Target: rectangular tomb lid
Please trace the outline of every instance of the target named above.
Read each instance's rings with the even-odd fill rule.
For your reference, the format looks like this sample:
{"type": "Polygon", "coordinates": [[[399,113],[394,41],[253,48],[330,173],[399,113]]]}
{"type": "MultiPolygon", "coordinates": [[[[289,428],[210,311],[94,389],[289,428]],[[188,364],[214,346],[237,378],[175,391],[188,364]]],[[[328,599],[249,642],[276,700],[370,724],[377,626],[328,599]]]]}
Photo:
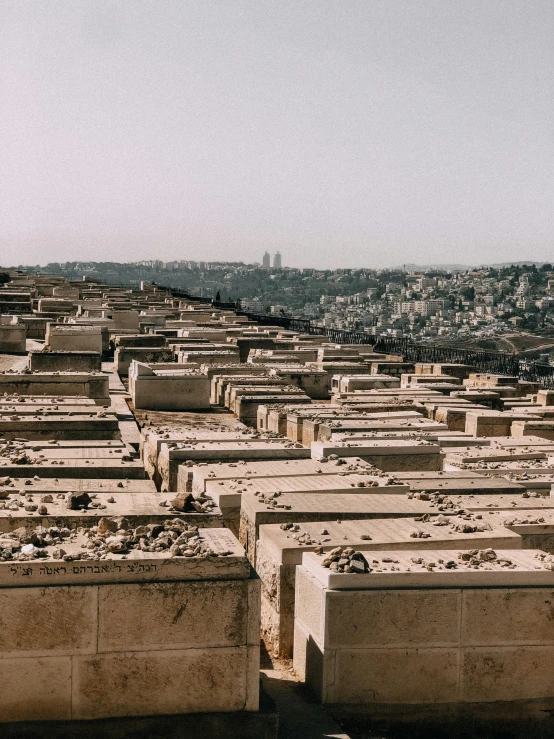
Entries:
{"type": "Polygon", "coordinates": [[[252,493],[243,493],[241,503],[241,509],[248,517],[252,518],[258,514],[277,513],[286,513],[293,517],[295,513],[327,513],[330,519],[337,517],[347,518],[349,514],[362,513],[377,517],[414,516],[422,515],[427,513],[431,515],[438,513],[437,507],[430,502],[416,499],[410,499],[406,496],[390,494],[374,494],[370,495],[355,493],[347,495],[322,493],[317,495],[302,493],[284,493],[276,499],[277,508],[265,503],[261,496],[256,496],[252,493]]]}
{"type": "MultiPolygon", "coordinates": [[[[172,460],[203,459],[216,458],[220,456],[224,457],[228,454],[235,457],[240,456],[241,453],[246,453],[250,456],[261,455],[280,457],[303,458],[309,457],[310,450],[301,446],[288,442],[268,440],[258,441],[222,442],[203,442],[182,444],[168,448],[167,456],[172,460]]],[[[159,454],[163,454],[167,445],[163,444],[159,454]]]]}
{"type": "Polygon", "coordinates": [[[361,551],[376,551],[383,549],[421,550],[447,548],[477,548],[520,549],[522,545],[521,538],[515,530],[506,528],[501,522],[479,522],[485,530],[468,533],[454,531],[450,526],[435,526],[431,523],[418,521],[412,518],[378,519],[311,522],[301,522],[292,529],[284,530],[280,524],[263,524],[259,530],[259,543],[278,563],[286,565],[300,565],[303,552],[312,551],[318,546],[322,546],[325,553],[338,546],[350,546],[361,551]]]}
{"type": "Polygon", "coordinates": [[[358,590],[416,588],[531,587],[535,586],[554,587],[554,570],[544,568],[548,555],[537,550],[501,550],[495,553],[496,559],[492,562],[485,562],[475,569],[468,563],[464,564],[459,555],[469,550],[456,550],[404,551],[393,550],[374,552],[367,560],[374,571],[363,574],[334,573],[321,565],[323,557],[309,552],[303,555],[302,566],[329,590],[358,590]],[[456,563],[456,569],[447,569],[437,561],[456,563]],[[427,563],[435,563],[437,567],[427,568],[427,563]]]}
{"type": "Polygon", "coordinates": [[[546,459],[547,455],[543,449],[539,447],[531,448],[527,447],[521,448],[494,448],[488,447],[483,449],[474,448],[468,449],[457,449],[456,452],[447,452],[445,459],[445,463],[458,465],[486,461],[492,462],[497,461],[523,460],[546,459]]]}
{"type": "Polygon", "coordinates": [[[292,476],[299,476],[349,474],[359,471],[376,469],[368,463],[358,458],[354,457],[346,459],[319,461],[310,459],[290,460],[240,461],[229,463],[203,463],[195,464],[192,470],[193,490],[203,491],[207,481],[225,480],[227,479],[240,480],[292,476]]]}
{"type": "Polygon", "coordinates": [[[508,511],[532,509],[543,510],[554,509],[554,499],[547,496],[542,496],[536,497],[527,493],[519,494],[509,494],[477,495],[446,495],[447,499],[453,503],[454,507],[462,509],[469,512],[482,512],[482,513],[494,511],[508,511]]]}
{"type": "MultiPolygon", "coordinates": [[[[96,561],[75,559],[71,561],[57,560],[53,558],[0,562],[0,587],[42,587],[46,585],[84,585],[116,583],[248,579],[250,575],[250,565],[240,544],[229,529],[199,529],[200,535],[209,548],[221,556],[207,557],[175,557],[166,552],[144,552],[134,549],[126,555],[110,554],[104,559],[96,561]]],[[[84,551],[79,544],[86,541],[84,536],[74,542],[62,545],[69,556],[77,556],[84,551]]],[[[56,547],[47,547],[51,554],[56,547]]]]}
{"type": "Polygon", "coordinates": [[[206,493],[222,510],[240,507],[242,496],[245,492],[266,494],[296,492],[308,494],[336,493],[345,495],[356,494],[376,494],[384,492],[392,494],[406,494],[409,490],[408,486],[404,485],[385,484],[389,478],[373,478],[354,475],[348,476],[335,476],[309,476],[270,478],[259,478],[253,481],[246,481],[239,483],[230,480],[206,482],[206,493]],[[370,486],[373,481],[377,482],[379,486],[370,486]],[[357,486],[357,482],[362,482],[364,486],[357,486]]]}
{"type": "Polygon", "coordinates": [[[60,478],[10,477],[0,477],[0,497],[7,492],[19,490],[27,494],[75,492],[79,491],[96,492],[114,492],[125,493],[129,492],[142,493],[157,493],[153,480],[141,479],[128,479],[60,478]]]}
{"type": "Polygon", "coordinates": [[[319,458],[333,454],[341,456],[364,456],[416,455],[440,454],[440,446],[425,441],[403,440],[379,440],[371,440],[344,442],[313,442],[311,447],[312,451],[312,458],[319,458]]]}

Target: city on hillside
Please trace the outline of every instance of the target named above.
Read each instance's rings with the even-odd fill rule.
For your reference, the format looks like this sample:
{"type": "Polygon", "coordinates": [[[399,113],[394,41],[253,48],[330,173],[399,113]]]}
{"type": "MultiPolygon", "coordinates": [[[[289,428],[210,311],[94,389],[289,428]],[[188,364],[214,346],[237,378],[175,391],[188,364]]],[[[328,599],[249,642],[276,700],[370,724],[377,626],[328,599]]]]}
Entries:
{"type": "Polygon", "coordinates": [[[531,358],[549,361],[554,352],[554,266],[549,263],[530,263],[463,269],[418,268],[414,266],[392,269],[346,269],[324,270],[283,267],[281,253],[264,253],[261,263],[182,261],[165,262],[153,260],[126,263],[104,262],[65,262],[24,268],[47,274],[61,274],[69,280],[85,279],[136,286],[145,281],[187,291],[192,295],[239,304],[241,309],[253,313],[285,314],[310,319],[317,326],[365,332],[373,336],[407,337],[414,340],[513,352],[524,352],[531,358]]]}

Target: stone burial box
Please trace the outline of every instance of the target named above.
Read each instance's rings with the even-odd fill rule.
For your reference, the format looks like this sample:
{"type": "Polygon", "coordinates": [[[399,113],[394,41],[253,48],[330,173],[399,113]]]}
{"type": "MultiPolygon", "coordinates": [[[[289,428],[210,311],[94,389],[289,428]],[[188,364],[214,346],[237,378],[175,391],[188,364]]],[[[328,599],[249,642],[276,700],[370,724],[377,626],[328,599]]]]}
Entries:
{"type": "Polygon", "coordinates": [[[100,519],[107,516],[116,517],[124,517],[133,527],[159,523],[172,516],[191,524],[206,527],[222,527],[223,523],[220,511],[215,507],[205,511],[194,511],[182,512],[171,507],[171,501],[159,493],[127,492],[96,492],[84,490],[45,494],[36,492],[31,487],[18,492],[3,485],[0,489],[0,531],[7,532],[13,531],[21,527],[32,528],[36,526],[74,529],[78,527],[89,528],[98,524],[100,519]]]}
{"type": "Polygon", "coordinates": [[[351,439],[355,441],[366,438],[377,437],[381,435],[404,433],[414,435],[419,434],[434,434],[435,438],[440,433],[448,431],[446,425],[430,421],[420,417],[416,419],[388,419],[384,418],[375,420],[344,421],[320,423],[318,431],[318,441],[342,440],[347,441],[351,439]]]}
{"type": "Polygon", "coordinates": [[[411,491],[418,492],[452,494],[469,494],[486,495],[508,493],[523,493],[526,487],[518,482],[501,478],[492,478],[475,472],[464,470],[457,471],[419,472],[398,472],[393,474],[399,483],[408,485],[411,491]]]}
{"type": "Polygon", "coordinates": [[[311,459],[288,460],[246,461],[241,460],[236,462],[202,463],[196,464],[192,467],[179,466],[177,489],[180,492],[191,491],[195,493],[204,493],[208,482],[234,480],[240,483],[244,481],[278,477],[324,475],[346,475],[358,472],[370,472],[376,470],[371,465],[358,458],[315,461],[311,459]]]}
{"type": "Polygon", "coordinates": [[[172,350],[164,346],[119,346],[115,349],[114,356],[114,361],[115,369],[121,376],[127,376],[131,362],[135,360],[144,363],[163,363],[172,362],[174,358],[172,350]]]}
{"type": "Polygon", "coordinates": [[[442,470],[443,457],[439,445],[424,441],[392,440],[364,440],[359,442],[313,442],[311,446],[312,458],[319,459],[333,455],[344,457],[353,456],[360,457],[386,472],[420,470],[433,471],[442,470]]]}
{"type": "Polygon", "coordinates": [[[45,342],[46,346],[53,351],[85,351],[98,353],[102,354],[103,349],[102,330],[100,326],[93,326],[61,324],[47,323],[45,342]]]}
{"type": "Polygon", "coordinates": [[[547,459],[552,450],[548,447],[537,444],[522,446],[491,447],[459,449],[447,452],[444,458],[444,464],[445,470],[465,469],[469,465],[483,464],[484,468],[487,464],[504,463],[539,462],[547,459]]]}
{"type": "Polygon", "coordinates": [[[373,494],[355,493],[346,495],[322,493],[318,494],[294,493],[284,493],[276,497],[257,496],[252,493],[243,493],[241,503],[239,538],[246,550],[250,560],[254,564],[259,527],[264,524],[301,524],[305,522],[338,521],[350,520],[410,518],[428,515],[436,515],[440,512],[434,502],[392,494],[373,494]]]}
{"type": "Polygon", "coordinates": [[[160,482],[157,468],[159,453],[163,444],[175,444],[193,442],[219,442],[242,441],[251,438],[251,431],[244,429],[221,431],[197,430],[191,427],[172,431],[153,431],[149,429],[142,429],[141,434],[142,458],[146,471],[156,482],[160,482]]]}
{"type": "Polygon", "coordinates": [[[9,418],[12,416],[34,416],[39,417],[56,415],[61,416],[67,416],[88,414],[95,413],[98,409],[95,403],[89,399],[81,399],[81,403],[72,405],[59,404],[48,399],[43,398],[42,403],[32,402],[14,402],[11,404],[0,402],[0,416],[9,418]]]}
{"type": "Polygon", "coordinates": [[[267,496],[284,493],[303,493],[308,494],[335,493],[348,494],[359,493],[376,494],[380,493],[399,494],[405,494],[410,491],[408,485],[399,484],[385,475],[381,477],[374,475],[353,474],[349,475],[333,475],[293,476],[264,478],[239,482],[231,480],[206,480],[205,486],[207,495],[220,507],[222,513],[227,514],[240,511],[242,494],[247,492],[267,496]]]}
{"type": "MultiPolygon", "coordinates": [[[[282,415],[272,409],[267,412],[267,418],[266,422],[269,430],[281,432],[293,441],[299,441],[306,445],[315,440],[313,436],[314,432],[311,427],[304,439],[304,421],[325,423],[334,419],[366,419],[371,418],[367,413],[387,413],[391,412],[413,410],[409,404],[391,402],[378,403],[360,404],[352,408],[327,404],[327,406],[317,405],[308,406],[298,409],[283,407],[282,415]]],[[[262,421],[263,417],[259,417],[258,424],[262,421]]]]}
{"type": "Polygon", "coordinates": [[[0,353],[26,354],[26,325],[17,322],[17,318],[11,315],[2,316],[0,318],[0,353]]]}
{"type": "Polygon", "coordinates": [[[331,389],[333,392],[344,393],[354,392],[360,390],[368,390],[400,387],[400,378],[389,374],[385,375],[378,375],[374,374],[368,375],[364,374],[360,375],[344,374],[346,375],[334,375],[331,379],[331,389]]]}
{"type": "Polygon", "coordinates": [[[201,365],[201,369],[206,375],[210,382],[210,404],[220,404],[221,388],[221,378],[228,380],[235,376],[243,376],[245,375],[253,377],[266,374],[266,368],[262,366],[245,368],[245,364],[227,364],[221,366],[201,365]]]}
{"type": "Polygon", "coordinates": [[[112,479],[106,478],[102,479],[86,478],[41,478],[37,476],[32,478],[18,477],[0,477],[0,500],[5,498],[6,493],[15,492],[34,495],[53,494],[74,492],[103,493],[116,493],[120,494],[131,493],[157,493],[153,481],[145,479],[112,479]]]}
{"type": "Polygon", "coordinates": [[[28,440],[65,440],[78,439],[97,440],[120,439],[120,431],[117,417],[113,414],[101,414],[84,412],[60,415],[56,413],[42,415],[37,411],[37,416],[25,415],[0,415],[0,439],[14,439],[23,437],[28,440]]]}
{"type": "Polygon", "coordinates": [[[552,613],[554,594],[554,572],[546,554],[530,550],[479,550],[475,555],[465,550],[407,551],[379,551],[365,556],[372,571],[365,574],[336,573],[322,566],[322,557],[312,553],[303,554],[303,564],[297,569],[294,656],[294,670],[323,703],[366,710],[374,716],[385,709],[389,716],[431,707],[435,714],[447,714],[455,708],[459,718],[473,709],[486,710],[488,703],[497,715],[504,707],[505,717],[531,703],[554,699],[552,613]]]}
{"type": "Polygon", "coordinates": [[[257,420],[258,408],[262,405],[274,404],[279,403],[291,405],[304,405],[311,401],[306,394],[298,388],[289,387],[281,389],[279,388],[273,391],[268,390],[267,394],[248,394],[240,395],[236,398],[234,414],[242,422],[255,428],[257,427],[257,420]]]}
{"type": "Polygon", "coordinates": [[[330,411],[315,414],[311,417],[304,413],[302,423],[302,443],[306,446],[310,446],[312,442],[328,440],[331,436],[332,431],[346,431],[359,429],[370,430],[385,422],[392,423],[409,422],[407,421],[429,423],[420,413],[410,408],[404,408],[400,410],[387,409],[377,412],[366,412],[348,411],[344,412],[330,411]]]}
{"type": "Polygon", "coordinates": [[[511,426],[511,432],[513,437],[522,437],[531,436],[540,437],[547,440],[554,440],[554,420],[539,420],[525,421],[521,420],[519,421],[514,421],[511,426]]]}
{"type": "Polygon", "coordinates": [[[250,440],[225,442],[194,440],[178,444],[162,443],[158,456],[158,473],[161,479],[162,490],[177,491],[178,466],[184,463],[194,464],[201,461],[205,462],[272,459],[276,460],[295,459],[305,459],[309,457],[310,451],[294,444],[287,440],[274,439],[250,440]]]}
{"type": "Polygon", "coordinates": [[[511,431],[512,423],[516,421],[537,421],[541,420],[538,416],[534,416],[529,413],[520,413],[496,411],[482,411],[474,410],[466,414],[466,432],[476,437],[488,437],[511,436],[511,431]]]}
{"type": "Polygon", "coordinates": [[[270,370],[270,374],[286,380],[287,384],[299,386],[311,399],[328,399],[330,395],[329,390],[330,383],[329,376],[327,372],[310,369],[301,367],[297,369],[287,368],[280,369],[274,368],[270,370]]]}
{"type": "Polygon", "coordinates": [[[46,372],[62,371],[77,372],[100,372],[102,355],[98,352],[76,351],[33,351],[29,353],[29,367],[31,371],[46,372]]]}
{"type": "Polygon", "coordinates": [[[293,653],[296,569],[302,562],[303,553],[322,547],[326,553],[337,547],[352,547],[365,553],[366,559],[371,560],[368,552],[383,550],[413,550],[475,548],[518,549],[522,547],[521,537],[498,522],[493,526],[485,522],[478,531],[466,532],[456,531],[454,526],[436,526],[429,522],[422,522],[409,518],[379,520],[307,522],[284,529],[279,524],[260,525],[257,547],[255,568],[262,582],[262,635],[268,647],[281,657],[291,658],[293,653]]]}
{"type": "Polygon", "coordinates": [[[18,477],[23,476],[30,478],[37,476],[44,478],[95,478],[144,479],[146,475],[143,465],[140,461],[117,458],[81,458],[41,459],[37,453],[28,454],[24,452],[16,457],[6,457],[0,456],[0,476],[18,477]]]}
{"type": "Polygon", "coordinates": [[[0,395],[0,411],[4,412],[6,408],[16,410],[21,410],[23,406],[29,408],[42,409],[45,405],[52,406],[57,406],[61,412],[69,412],[73,411],[73,406],[95,406],[96,404],[93,399],[82,396],[75,396],[45,395],[20,395],[16,393],[11,395],[0,395]]]}
{"type": "Polygon", "coordinates": [[[160,410],[179,411],[205,409],[210,408],[210,383],[208,378],[202,373],[189,370],[180,370],[175,363],[175,369],[167,370],[156,370],[154,365],[150,366],[134,360],[129,369],[129,387],[134,407],[147,410],[160,410]]]}
{"type": "Polygon", "coordinates": [[[21,373],[0,373],[0,395],[35,396],[41,395],[52,396],[81,396],[94,400],[97,405],[109,405],[109,376],[100,373],[46,372],[23,372],[21,373]]]}
{"type": "Polygon", "coordinates": [[[64,545],[65,559],[48,558],[0,562],[0,607],[4,618],[0,642],[0,722],[76,720],[171,714],[257,712],[259,699],[260,587],[240,546],[229,530],[221,529],[201,529],[197,531],[203,554],[191,556],[171,556],[168,551],[148,552],[135,549],[125,554],[109,553],[97,561],[81,559],[83,550],[78,543],[64,545]]]}

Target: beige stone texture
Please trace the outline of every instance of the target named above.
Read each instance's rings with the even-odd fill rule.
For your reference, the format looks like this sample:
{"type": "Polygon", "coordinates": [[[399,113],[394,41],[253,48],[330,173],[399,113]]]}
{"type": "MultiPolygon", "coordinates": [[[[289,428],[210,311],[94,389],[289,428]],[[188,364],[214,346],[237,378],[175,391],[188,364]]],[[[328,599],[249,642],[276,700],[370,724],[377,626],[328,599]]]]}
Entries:
{"type": "Polygon", "coordinates": [[[519,646],[517,647],[477,648],[464,650],[461,671],[461,700],[467,702],[480,702],[511,701],[550,698],[554,695],[554,646],[519,646]]]}
{"type": "MultiPolygon", "coordinates": [[[[333,615],[326,622],[325,647],[331,649],[353,647],[376,647],[389,645],[397,647],[422,646],[447,647],[456,646],[458,642],[460,603],[460,591],[455,589],[433,590],[404,590],[328,591],[326,602],[329,613],[333,615]]],[[[303,608],[299,608],[299,616],[305,612],[303,608]]],[[[306,598],[305,588],[300,594],[306,598]]],[[[371,552],[365,555],[371,559],[371,552]]]]}
{"type": "Polygon", "coordinates": [[[72,586],[68,587],[20,588],[0,588],[0,662],[6,657],[32,657],[94,653],[96,649],[97,617],[97,588],[72,586]]]}
{"type": "Polygon", "coordinates": [[[171,650],[112,653],[73,658],[73,719],[93,719],[107,717],[226,711],[236,711],[244,709],[247,702],[247,647],[171,650]]]}
{"type": "Polygon", "coordinates": [[[458,665],[458,651],[454,649],[366,649],[362,650],[341,650],[336,653],[336,659],[333,683],[327,687],[327,700],[334,703],[382,703],[405,704],[448,703],[456,701],[457,697],[458,665]]]}
{"type": "Polygon", "coordinates": [[[554,644],[554,590],[546,588],[533,588],[493,589],[470,589],[463,592],[461,644],[465,645],[488,646],[507,644],[554,644]]]}
{"type": "Polygon", "coordinates": [[[295,600],[296,606],[295,618],[304,625],[318,642],[323,642],[325,625],[325,598],[326,592],[319,584],[312,575],[306,572],[303,568],[298,571],[296,579],[296,596],[295,600]]]}
{"type": "Polygon", "coordinates": [[[239,646],[246,643],[248,607],[247,589],[248,581],[237,581],[187,582],[111,585],[100,588],[99,601],[99,629],[98,652],[142,650],[187,649],[193,648],[239,646]],[[209,628],[206,624],[207,614],[211,614],[209,628]]]}
{"type": "Polygon", "coordinates": [[[40,658],[10,659],[0,659],[0,722],[40,720],[66,720],[71,718],[71,682],[72,666],[70,657],[38,657],[40,658]]]}

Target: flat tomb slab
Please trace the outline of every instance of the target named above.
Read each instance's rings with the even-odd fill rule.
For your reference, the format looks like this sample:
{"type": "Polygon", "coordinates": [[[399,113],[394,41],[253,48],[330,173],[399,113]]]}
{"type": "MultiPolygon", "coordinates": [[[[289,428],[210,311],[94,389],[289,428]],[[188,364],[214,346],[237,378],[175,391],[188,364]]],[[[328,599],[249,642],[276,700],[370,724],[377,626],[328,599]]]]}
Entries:
{"type": "MultiPolygon", "coordinates": [[[[198,534],[209,549],[218,556],[198,557],[173,556],[169,551],[147,552],[134,549],[124,554],[110,552],[101,560],[80,559],[85,550],[81,545],[89,540],[86,534],[78,532],[63,543],[62,548],[72,560],[55,559],[56,546],[47,546],[40,549],[48,556],[24,561],[0,561],[0,588],[27,587],[41,587],[47,585],[61,585],[175,581],[237,579],[248,579],[250,575],[250,566],[243,549],[230,531],[225,528],[199,528],[198,534]]],[[[171,516],[166,516],[167,520],[172,521],[171,516]]]]}
{"type": "Polygon", "coordinates": [[[64,478],[59,479],[53,478],[42,479],[38,477],[34,478],[16,477],[1,477],[0,482],[0,496],[4,493],[4,488],[15,491],[20,490],[26,493],[60,493],[84,491],[89,492],[108,492],[124,493],[128,492],[139,493],[157,493],[153,481],[145,479],[110,479],[64,478]]]}
{"type": "Polygon", "coordinates": [[[236,509],[240,508],[242,494],[247,492],[266,495],[296,492],[309,494],[334,493],[346,494],[359,493],[376,494],[385,492],[391,494],[405,494],[410,490],[407,485],[395,484],[394,479],[384,475],[380,477],[373,475],[359,475],[354,474],[345,476],[319,475],[309,476],[264,478],[260,478],[239,483],[231,480],[206,481],[206,493],[222,510],[236,509]]]}
{"type": "Polygon", "coordinates": [[[180,513],[170,510],[167,497],[159,493],[91,493],[92,500],[87,508],[82,507],[77,510],[70,510],[67,506],[65,493],[45,494],[53,500],[43,501],[44,495],[27,492],[23,493],[13,492],[10,487],[8,497],[0,501],[0,530],[11,531],[22,526],[29,528],[39,525],[46,527],[53,526],[72,528],[79,526],[90,527],[96,525],[101,517],[124,516],[135,526],[157,523],[170,517],[179,518],[188,522],[195,521],[196,525],[211,526],[222,526],[222,519],[219,510],[214,507],[213,512],[199,513],[180,513]]]}
{"type": "Polygon", "coordinates": [[[337,547],[353,547],[358,551],[364,551],[367,559],[371,561],[370,553],[382,550],[420,550],[473,548],[518,549],[522,546],[521,536],[500,524],[492,526],[485,521],[480,530],[469,533],[454,530],[454,525],[436,527],[432,523],[418,521],[412,518],[356,521],[327,521],[318,523],[308,522],[293,526],[287,530],[273,524],[260,526],[256,554],[256,569],[262,581],[262,634],[272,651],[289,660],[293,655],[295,598],[296,567],[301,564],[303,554],[321,546],[325,553],[337,547]]]}
{"type": "Polygon", "coordinates": [[[310,450],[289,442],[264,440],[259,441],[224,442],[191,442],[174,446],[163,444],[158,457],[158,473],[162,481],[162,488],[175,492],[177,485],[178,466],[184,462],[211,461],[247,460],[260,459],[304,459],[310,457],[310,450]]]}
{"type": "Polygon", "coordinates": [[[460,555],[467,555],[469,550],[428,550],[424,555],[416,550],[406,551],[394,550],[380,551],[376,562],[369,562],[372,571],[364,574],[335,573],[321,565],[324,557],[308,552],[303,555],[302,566],[316,578],[324,587],[334,590],[348,590],[416,588],[527,587],[554,587],[554,571],[544,566],[544,554],[534,550],[503,550],[493,561],[480,563],[476,570],[470,565],[471,557],[465,560],[460,555]],[[452,562],[457,566],[450,570],[445,565],[452,562]],[[435,563],[435,567],[429,568],[428,563],[435,563]]]}
{"type": "Polygon", "coordinates": [[[319,459],[333,455],[346,457],[351,456],[358,456],[374,464],[380,469],[387,472],[393,472],[403,470],[441,470],[443,465],[443,458],[440,445],[422,440],[376,440],[333,442],[313,442],[311,448],[312,458],[319,459]]]}
{"type": "Polygon", "coordinates": [[[142,463],[134,461],[123,461],[119,459],[61,459],[41,460],[27,464],[19,463],[14,463],[8,459],[0,457],[0,475],[14,477],[31,477],[35,476],[60,478],[64,477],[73,478],[118,478],[141,479],[147,477],[142,463]]]}
{"type": "Polygon", "coordinates": [[[229,480],[241,481],[251,479],[292,476],[299,476],[349,474],[359,471],[370,471],[374,469],[368,462],[355,458],[331,460],[326,459],[320,461],[309,459],[294,460],[240,461],[228,463],[199,463],[190,468],[182,466],[179,469],[179,482],[178,491],[185,490],[182,484],[192,475],[192,492],[204,492],[208,481],[229,480]]]}
{"type": "Polygon", "coordinates": [[[450,471],[422,473],[399,472],[394,474],[400,483],[406,483],[412,491],[443,492],[449,494],[494,494],[523,492],[524,486],[516,482],[500,478],[492,478],[476,473],[461,471],[450,471]]]}
{"type": "MultiPolygon", "coordinates": [[[[458,521],[453,519],[447,526],[436,526],[430,521],[425,522],[412,518],[380,519],[311,522],[305,522],[286,530],[278,524],[268,524],[260,526],[257,553],[258,559],[262,548],[265,554],[280,565],[301,565],[303,551],[312,551],[320,545],[325,553],[336,547],[352,547],[364,551],[391,550],[478,548],[521,549],[522,543],[516,526],[506,527],[502,520],[494,520],[491,524],[486,520],[473,522],[480,525],[480,531],[457,531],[458,521]]],[[[554,511],[551,516],[554,528],[554,511]]]]}
{"type": "Polygon", "coordinates": [[[259,526],[263,524],[276,523],[290,523],[297,524],[309,521],[325,521],[332,520],[411,517],[435,514],[439,512],[436,503],[416,499],[401,495],[381,494],[370,495],[355,493],[349,495],[320,493],[316,495],[301,493],[285,493],[275,498],[266,498],[249,493],[243,493],[241,503],[239,538],[253,563],[255,559],[255,551],[259,526]]]}

